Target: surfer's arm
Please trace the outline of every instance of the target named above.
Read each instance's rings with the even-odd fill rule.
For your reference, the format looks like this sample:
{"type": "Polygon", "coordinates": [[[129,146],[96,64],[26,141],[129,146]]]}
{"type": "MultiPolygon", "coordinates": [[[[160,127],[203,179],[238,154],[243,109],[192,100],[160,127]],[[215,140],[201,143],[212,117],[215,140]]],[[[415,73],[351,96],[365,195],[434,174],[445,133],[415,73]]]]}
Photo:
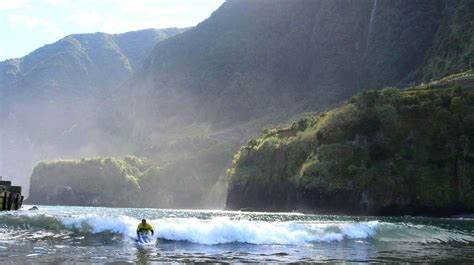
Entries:
{"type": "Polygon", "coordinates": [[[153,226],[150,224],[148,224],[146,228],[147,232],[151,232],[152,235],[154,235],[154,233],[153,226]]]}

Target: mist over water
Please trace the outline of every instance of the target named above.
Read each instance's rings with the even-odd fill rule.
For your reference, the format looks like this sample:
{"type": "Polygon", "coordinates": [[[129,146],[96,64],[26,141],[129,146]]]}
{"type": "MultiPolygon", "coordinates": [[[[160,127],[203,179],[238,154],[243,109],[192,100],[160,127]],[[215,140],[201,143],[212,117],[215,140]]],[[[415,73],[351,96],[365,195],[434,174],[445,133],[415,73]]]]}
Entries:
{"type": "Polygon", "coordinates": [[[102,134],[96,124],[99,122],[96,113],[100,100],[76,100],[75,105],[72,99],[63,100],[55,99],[53,104],[49,102],[40,102],[35,98],[15,101],[15,106],[8,111],[0,122],[0,140],[1,144],[0,155],[0,174],[5,179],[11,180],[14,185],[19,185],[23,187],[22,191],[24,195],[28,196],[31,176],[33,169],[37,163],[43,160],[66,159],[78,159],[82,157],[118,154],[122,151],[118,146],[112,150],[106,140],[107,137],[102,134]]]}
{"type": "Polygon", "coordinates": [[[36,211],[21,210],[16,212],[0,212],[0,256],[6,262],[111,262],[115,261],[130,262],[163,261],[247,262],[316,262],[320,261],[387,262],[474,262],[474,220],[403,217],[397,218],[304,215],[293,213],[253,213],[216,211],[141,209],[39,206],[40,210],[36,211]],[[141,218],[146,218],[155,228],[154,245],[141,247],[134,242],[136,226],[141,218]]]}

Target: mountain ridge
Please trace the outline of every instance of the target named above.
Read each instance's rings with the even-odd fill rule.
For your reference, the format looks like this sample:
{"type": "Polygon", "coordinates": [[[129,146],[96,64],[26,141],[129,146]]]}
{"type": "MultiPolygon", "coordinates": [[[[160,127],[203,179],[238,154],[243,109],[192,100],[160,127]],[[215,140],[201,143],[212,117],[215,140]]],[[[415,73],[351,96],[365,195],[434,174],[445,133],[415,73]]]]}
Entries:
{"type": "Polygon", "coordinates": [[[119,34],[96,33],[90,34],[72,34],[52,44],[46,45],[21,58],[11,59],[0,62],[0,84],[1,104],[0,115],[2,122],[0,130],[2,144],[0,168],[4,176],[14,176],[20,179],[21,185],[28,187],[28,180],[32,168],[39,160],[56,157],[70,157],[99,154],[112,154],[99,141],[101,134],[93,127],[97,109],[107,100],[116,96],[119,86],[135,72],[156,43],[168,37],[185,31],[186,29],[171,28],[162,30],[150,29],[119,34]]]}

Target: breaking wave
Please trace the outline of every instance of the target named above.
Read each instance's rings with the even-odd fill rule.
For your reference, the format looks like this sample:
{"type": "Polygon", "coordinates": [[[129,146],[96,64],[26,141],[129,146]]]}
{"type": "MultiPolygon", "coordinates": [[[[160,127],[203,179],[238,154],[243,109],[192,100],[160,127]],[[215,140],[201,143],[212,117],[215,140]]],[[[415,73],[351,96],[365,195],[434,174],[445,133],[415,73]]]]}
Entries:
{"type": "MultiPolygon", "coordinates": [[[[227,217],[216,217],[206,220],[195,218],[166,218],[150,220],[155,228],[155,238],[174,241],[183,241],[208,245],[234,243],[293,245],[308,244],[319,242],[330,242],[348,240],[371,240],[393,242],[403,242],[440,243],[454,241],[468,243],[474,242],[474,236],[469,233],[452,229],[448,230],[437,226],[400,223],[392,223],[376,221],[357,222],[321,221],[297,221],[279,222],[240,220],[227,217]]],[[[71,216],[51,216],[43,214],[24,213],[20,214],[2,214],[0,216],[0,231],[44,231],[56,233],[65,232],[88,235],[107,233],[120,235],[125,239],[135,237],[135,230],[139,220],[128,216],[103,216],[90,214],[71,216]]]]}

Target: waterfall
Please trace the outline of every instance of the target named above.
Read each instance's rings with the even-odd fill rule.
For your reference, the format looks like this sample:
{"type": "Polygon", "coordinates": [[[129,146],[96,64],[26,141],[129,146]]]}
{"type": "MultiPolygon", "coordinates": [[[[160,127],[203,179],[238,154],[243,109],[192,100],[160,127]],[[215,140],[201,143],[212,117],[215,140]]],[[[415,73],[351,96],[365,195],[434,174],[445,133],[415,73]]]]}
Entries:
{"type": "Polygon", "coordinates": [[[373,27],[373,22],[375,17],[377,6],[377,0],[374,0],[373,6],[372,9],[370,18],[368,34],[366,44],[366,50],[368,50],[371,36],[373,27]]]}

